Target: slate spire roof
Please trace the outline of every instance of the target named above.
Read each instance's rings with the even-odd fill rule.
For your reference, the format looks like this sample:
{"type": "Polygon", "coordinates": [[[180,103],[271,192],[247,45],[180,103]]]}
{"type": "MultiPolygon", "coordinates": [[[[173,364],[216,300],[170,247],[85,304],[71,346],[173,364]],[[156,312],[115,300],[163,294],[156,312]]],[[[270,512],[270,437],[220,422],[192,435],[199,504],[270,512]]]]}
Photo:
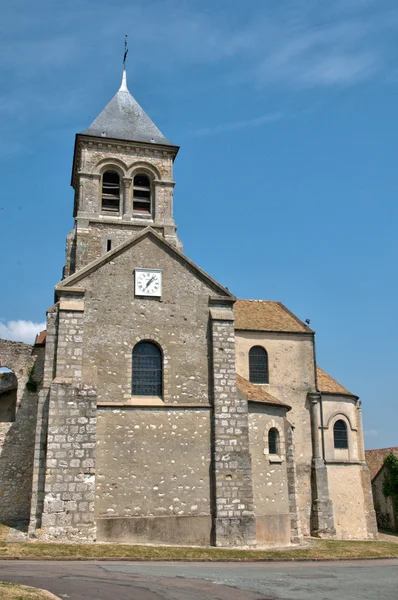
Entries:
{"type": "Polygon", "coordinates": [[[124,69],[121,86],[116,94],[92,123],[88,128],[81,132],[85,135],[149,143],[172,146],[173,144],[168,140],[164,136],[144,111],[135,99],[130,93],[127,87],[127,79],[126,72],[124,69]]]}

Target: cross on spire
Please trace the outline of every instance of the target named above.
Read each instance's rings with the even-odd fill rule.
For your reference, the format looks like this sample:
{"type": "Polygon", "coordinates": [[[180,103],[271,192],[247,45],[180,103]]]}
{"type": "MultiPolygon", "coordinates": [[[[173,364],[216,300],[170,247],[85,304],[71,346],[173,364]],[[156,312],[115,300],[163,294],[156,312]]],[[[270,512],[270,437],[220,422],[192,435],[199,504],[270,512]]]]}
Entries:
{"type": "Polygon", "coordinates": [[[124,45],[124,49],[123,66],[124,70],[126,70],[126,62],[128,51],[127,43],[127,39],[128,37],[126,33],[125,35],[124,45]]]}

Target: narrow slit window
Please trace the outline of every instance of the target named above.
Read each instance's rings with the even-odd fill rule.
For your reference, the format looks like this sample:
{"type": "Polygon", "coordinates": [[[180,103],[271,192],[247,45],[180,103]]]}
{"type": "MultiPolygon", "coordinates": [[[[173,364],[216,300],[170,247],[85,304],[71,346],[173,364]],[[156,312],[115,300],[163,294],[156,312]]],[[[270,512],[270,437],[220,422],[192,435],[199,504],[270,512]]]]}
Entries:
{"type": "Polygon", "coordinates": [[[250,349],[249,354],[249,379],[251,383],[265,384],[269,384],[268,356],[267,351],[263,347],[255,346],[250,349]]]}
{"type": "Polygon", "coordinates": [[[348,449],[348,437],[347,426],[345,422],[341,419],[336,421],[333,428],[334,440],[334,449],[348,449]]]}
{"type": "Polygon", "coordinates": [[[109,238],[107,241],[107,252],[109,252],[112,248],[112,242],[109,238]]]}
{"type": "Polygon", "coordinates": [[[157,396],[162,397],[162,353],[159,347],[155,344],[151,342],[140,342],[133,348],[132,359],[132,396],[157,396]]]}
{"type": "Polygon", "coordinates": [[[120,178],[118,173],[114,171],[107,171],[103,174],[102,183],[102,212],[109,213],[118,213],[120,206],[120,178]]]}
{"type": "Polygon", "coordinates": [[[278,430],[274,427],[273,427],[269,430],[268,434],[268,438],[269,454],[278,455],[279,453],[279,434],[278,430]]]}
{"type": "Polygon", "coordinates": [[[134,177],[133,188],[133,212],[140,213],[151,214],[151,187],[149,178],[145,175],[139,174],[134,177]]]}

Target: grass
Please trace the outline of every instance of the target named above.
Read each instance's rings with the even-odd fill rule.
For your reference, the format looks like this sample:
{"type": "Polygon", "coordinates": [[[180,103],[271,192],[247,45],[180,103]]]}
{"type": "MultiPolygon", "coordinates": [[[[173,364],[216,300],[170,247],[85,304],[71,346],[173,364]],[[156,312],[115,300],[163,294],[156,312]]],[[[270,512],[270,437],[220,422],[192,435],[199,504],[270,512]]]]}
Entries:
{"type": "Polygon", "coordinates": [[[18,585],[10,583],[4,583],[0,582],[0,596],[1,600],[48,600],[48,596],[44,594],[40,591],[34,588],[23,586],[18,585]]]}
{"type": "Polygon", "coordinates": [[[214,548],[172,547],[109,544],[72,544],[29,542],[6,542],[0,541],[0,558],[45,559],[73,559],[77,560],[92,559],[171,560],[208,560],[212,561],[223,560],[306,560],[392,558],[398,558],[398,544],[390,542],[319,540],[313,540],[307,545],[288,549],[246,550],[214,548]]]}

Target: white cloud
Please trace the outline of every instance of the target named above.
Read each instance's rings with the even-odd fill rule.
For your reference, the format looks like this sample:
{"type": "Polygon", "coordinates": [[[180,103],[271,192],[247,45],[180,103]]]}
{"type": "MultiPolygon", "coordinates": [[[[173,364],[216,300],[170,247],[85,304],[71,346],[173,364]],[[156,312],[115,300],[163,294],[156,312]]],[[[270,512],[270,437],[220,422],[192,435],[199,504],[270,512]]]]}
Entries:
{"type": "Polygon", "coordinates": [[[16,321],[0,322],[0,338],[15,341],[19,341],[27,343],[33,343],[37,334],[46,328],[46,322],[36,323],[31,321],[19,320],[14,320],[16,321]]]}
{"type": "Polygon", "coordinates": [[[380,434],[379,433],[377,430],[372,429],[364,431],[364,435],[367,437],[376,437],[380,434]]]}

